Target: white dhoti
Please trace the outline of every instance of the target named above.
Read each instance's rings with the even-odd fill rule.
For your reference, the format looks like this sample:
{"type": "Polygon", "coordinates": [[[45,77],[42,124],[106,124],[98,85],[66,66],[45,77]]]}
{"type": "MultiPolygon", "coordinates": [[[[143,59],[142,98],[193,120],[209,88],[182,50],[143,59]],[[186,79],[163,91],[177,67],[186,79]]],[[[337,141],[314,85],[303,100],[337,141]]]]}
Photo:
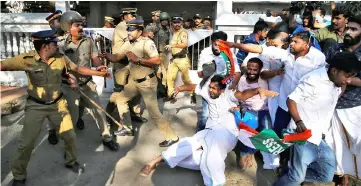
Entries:
{"type": "Polygon", "coordinates": [[[272,123],[272,127],[273,127],[275,120],[276,113],[278,106],[278,98],[276,97],[270,97],[272,98],[268,98],[268,107],[272,123]]]}
{"type": "Polygon", "coordinates": [[[204,184],[208,186],[219,185],[224,185],[226,182],[225,173],[224,175],[225,167],[225,159],[229,151],[233,150],[237,142],[236,136],[227,129],[220,127],[215,127],[210,129],[206,129],[196,133],[194,136],[181,139],[179,142],[169,147],[166,151],[162,152],[162,156],[166,163],[172,168],[178,166],[195,170],[200,170],[203,176],[204,184]],[[199,150],[201,146],[203,150],[199,150]]]}
{"type": "Polygon", "coordinates": [[[336,109],[336,110],[331,121],[331,127],[328,134],[326,136],[326,141],[331,148],[335,153],[336,157],[337,165],[336,173],[341,175],[346,174],[356,176],[356,168],[357,170],[359,180],[361,177],[361,106],[345,109],[336,109]]]}

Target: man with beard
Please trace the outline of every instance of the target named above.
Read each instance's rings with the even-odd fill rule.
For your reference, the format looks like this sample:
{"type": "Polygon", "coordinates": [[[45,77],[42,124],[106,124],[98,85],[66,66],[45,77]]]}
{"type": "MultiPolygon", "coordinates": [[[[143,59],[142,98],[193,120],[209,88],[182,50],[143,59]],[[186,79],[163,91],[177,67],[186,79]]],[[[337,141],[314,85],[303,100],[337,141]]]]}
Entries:
{"type": "MultiPolygon", "coordinates": [[[[254,95],[254,96],[247,99],[241,102],[242,113],[249,112],[257,117],[258,122],[258,126],[257,131],[261,131],[264,129],[271,129],[272,125],[270,115],[268,109],[267,102],[267,98],[258,95],[254,95]]],[[[268,90],[268,83],[260,77],[261,70],[263,67],[262,61],[258,58],[252,58],[248,60],[246,73],[241,77],[238,86],[238,90],[242,92],[249,89],[262,88],[268,90]]],[[[251,166],[250,161],[249,161],[254,153],[257,151],[248,147],[241,145],[241,153],[240,166],[243,171],[246,168],[251,166]]],[[[273,169],[273,167],[270,168],[266,166],[270,163],[268,161],[266,162],[264,157],[265,164],[264,162],[265,167],[269,169],[273,169]]]]}
{"type": "Polygon", "coordinates": [[[210,115],[207,121],[206,129],[198,132],[191,137],[184,138],[164,151],[156,158],[148,163],[141,169],[140,173],[143,177],[149,175],[156,167],[160,162],[166,162],[171,169],[177,166],[201,171],[203,177],[204,185],[208,186],[219,185],[224,185],[226,182],[226,178],[224,173],[225,169],[225,159],[227,155],[236,145],[239,132],[232,113],[228,110],[237,106],[239,101],[245,100],[255,95],[270,97],[277,96],[277,93],[260,88],[250,89],[243,92],[235,91],[228,89],[226,84],[222,82],[224,78],[220,75],[216,75],[211,78],[202,86],[199,84],[186,85],[176,88],[175,95],[183,91],[195,90],[197,94],[202,96],[209,104],[210,115]]]}
{"type": "Polygon", "coordinates": [[[26,168],[32,156],[32,152],[38,137],[41,131],[43,121],[46,117],[55,126],[64,142],[65,158],[66,162],[65,167],[78,174],[82,173],[85,169],[77,162],[76,143],[76,135],[74,131],[69,111],[67,107],[67,102],[64,98],[61,88],[61,81],[62,77],[69,81],[70,87],[75,89],[78,87],[76,78],[69,73],[69,71],[75,72],[84,75],[94,75],[107,77],[111,74],[101,70],[95,71],[84,67],[78,66],[71,62],[69,58],[58,52],[56,33],[54,30],[38,31],[31,35],[35,50],[28,53],[23,53],[18,56],[1,61],[0,66],[0,71],[25,71],[28,77],[28,89],[27,87],[28,96],[25,111],[24,122],[19,141],[19,145],[17,151],[12,160],[11,168],[14,178],[12,186],[24,186],[27,173],[26,168]]]}
{"type": "Polygon", "coordinates": [[[292,93],[288,96],[287,103],[292,119],[288,128],[295,129],[299,133],[309,129],[313,135],[303,144],[294,144],[291,150],[291,157],[288,172],[280,177],[273,185],[276,186],[297,186],[305,181],[307,182],[328,183],[332,181],[333,175],[336,168],[336,162],[335,155],[331,148],[326,144],[325,137],[333,137],[326,133],[330,126],[331,119],[339,97],[341,93],[341,87],[346,86],[361,69],[361,63],[353,53],[349,52],[339,53],[329,61],[329,68],[324,67],[314,70],[302,77],[299,83],[292,93]]]}
{"type": "Polygon", "coordinates": [[[153,67],[160,64],[160,58],[156,47],[153,41],[147,37],[143,37],[144,24],[144,20],[134,20],[127,23],[128,39],[130,41],[124,44],[117,54],[122,58],[127,57],[129,61],[129,75],[128,82],[123,91],[111,96],[110,101],[117,104],[119,115],[123,120],[124,124],[128,126],[132,131],[125,131],[129,134],[134,135],[134,131],[132,121],[130,120],[130,116],[128,102],[133,98],[140,95],[143,99],[146,107],[149,113],[150,118],[152,118],[158,126],[159,130],[164,134],[165,140],[158,145],[161,147],[167,147],[175,143],[179,140],[178,136],[172,130],[167,119],[160,113],[157,100],[157,78],[156,80],[153,67]]]}
{"type": "MultiPolygon", "coordinates": [[[[60,49],[62,52],[79,66],[90,68],[90,60],[96,67],[101,67],[102,63],[98,56],[98,51],[92,39],[84,34],[82,24],[82,17],[78,12],[72,11],[68,11],[63,14],[61,20],[61,28],[69,33],[67,37],[64,41],[60,49]]],[[[106,146],[111,150],[115,151],[118,149],[118,145],[110,135],[106,118],[105,113],[91,103],[91,101],[80,93],[71,89],[67,81],[63,81],[62,86],[63,91],[66,98],[73,123],[76,123],[77,126],[81,131],[84,127],[84,122],[81,120],[85,107],[91,109],[94,115],[100,129],[103,143],[106,146]]],[[[76,76],[79,84],[79,89],[85,93],[88,97],[99,105],[100,105],[100,100],[96,89],[96,85],[92,80],[92,76],[84,76],[77,73],[72,74],[76,76]]]]}
{"type": "Polygon", "coordinates": [[[350,15],[350,13],[347,8],[343,5],[338,5],[332,12],[332,23],[330,26],[323,28],[319,29],[315,36],[320,44],[321,45],[322,51],[324,51],[330,46],[335,43],[342,43],[344,38],[345,32],[346,30],[347,20],[350,15]]]}
{"type": "Polygon", "coordinates": [[[202,23],[202,19],[200,15],[201,14],[195,14],[195,16],[193,16],[194,26],[193,30],[194,28],[194,30],[199,29],[203,29],[204,25],[202,23]]]}
{"type": "MultiPolygon", "coordinates": [[[[207,81],[209,77],[215,74],[219,74],[219,75],[223,73],[222,69],[224,70],[227,68],[225,67],[226,63],[221,59],[223,59],[220,55],[220,53],[217,41],[220,40],[226,41],[228,37],[226,33],[222,31],[214,32],[211,36],[212,45],[202,50],[199,58],[197,72],[199,78],[203,78],[203,81],[207,81]]],[[[207,119],[209,114],[208,105],[207,101],[202,97],[202,107],[201,116],[197,123],[196,132],[203,130],[205,127],[207,119]]],[[[235,72],[234,79],[229,87],[231,89],[235,90],[241,76],[240,69],[237,63],[235,63],[235,72]]],[[[236,59],[233,54],[234,62],[236,59]]]]}
{"type": "MultiPolygon", "coordinates": [[[[174,32],[170,44],[165,46],[165,50],[172,52],[172,62],[169,66],[167,75],[168,97],[165,101],[174,101],[176,100],[173,95],[174,93],[174,85],[176,77],[179,70],[182,74],[181,76],[184,84],[192,84],[189,74],[190,62],[188,56],[188,32],[182,26],[183,18],[180,16],[174,16],[172,19],[173,28],[174,32]]],[[[191,98],[191,104],[196,104],[196,99],[195,95],[193,91],[190,92],[191,98]]]]}
{"type": "MultiPolygon", "coordinates": [[[[361,117],[361,74],[360,71],[347,85],[345,91],[339,99],[331,123],[332,127],[331,130],[331,134],[327,140],[327,141],[335,153],[336,154],[337,166],[336,174],[345,175],[343,178],[342,185],[348,185],[348,175],[356,176],[356,177],[361,178],[361,133],[360,129],[361,117]]],[[[337,44],[331,47],[325,52],[326,56],[326,62],[330,62],[335,55],[344,52],[353,52],[361,62],[361,15],[356,16],[351,16],[348,20],[347,29],[343,44],[337,44]]],[[[345,61],[337,61],[342,65],[345,61]]]]}

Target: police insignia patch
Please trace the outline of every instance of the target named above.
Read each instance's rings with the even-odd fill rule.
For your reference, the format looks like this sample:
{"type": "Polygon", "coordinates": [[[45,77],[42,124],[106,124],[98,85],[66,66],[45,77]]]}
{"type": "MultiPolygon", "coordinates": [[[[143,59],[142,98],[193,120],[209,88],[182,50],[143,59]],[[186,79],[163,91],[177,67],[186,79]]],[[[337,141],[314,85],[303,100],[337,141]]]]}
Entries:
{"type": "Polygon", "coordinates": [[[154,43],[153,42],[150,46],[150,51],[155,51],[156,49],[156,47],[154,43]]]}

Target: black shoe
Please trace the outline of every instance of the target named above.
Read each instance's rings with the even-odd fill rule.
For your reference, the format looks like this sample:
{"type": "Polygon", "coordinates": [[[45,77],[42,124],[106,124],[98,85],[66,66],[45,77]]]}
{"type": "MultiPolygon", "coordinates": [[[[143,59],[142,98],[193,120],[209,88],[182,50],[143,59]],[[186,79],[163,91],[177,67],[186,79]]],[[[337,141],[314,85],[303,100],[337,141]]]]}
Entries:
{"type": "Polygon", "coordinates": [[[118,136],[134,136],[134,133],[133,132],[128,130],[124,128],[123,128],[121,129],[120,129],[116,131],[114,131],[114,134],[118,136]]]}
{"type": "Polygon", "coordinates": [[[196,97],[194,93],[191,97],[191,104],[196,104],[196,97]]]}
{"type": "Polygon", "coordinates": [[[148,121],[147,119],[141,116],[131,116],[131,120],[136,122],[140,122],[144,123],[148,121]]]}
{"type": "Polygon", "coordinates": [[[17,180],[13,179],[13,182],[12,186],[25,186],[25,182],[26,180],[25,179],[21,180],[17,180]]]}
{"type": "Polygon", "coordinates": [[[160,143],[159,144],[160,147],[168,147],[175,143],[177,143],[179,141],[179,137],[178,136],[177,140],[166,140],[160,143]]]}
{"type": "Polygon", "coordinates": [[[70,169],[74,172],[79,174],[84,173],[85,170],[84,167],[83,167],[77,162],[76,162],[72,165],[65,165],[66,168],[70,169]]]}
{"type": "Polygon", "coordinates": [[[76,124],[76,125],[79,130],[83,130],[84,128],[84,121],[80,118],[79,118],[76,124]]]}
{"type": "Polygon", "coordinates": [[[164,102],[168,102],[175,103],[177,100],[174,95],[174,92],[173,94],[163,99],[164,102]]]}
{"type": "Polygon", "coordinates": [[[107,147],[111,150],[113,151],[117,151],[118,149],[118,144],[114,141],[112,137],[108,136],[107,136],[101,141],[103,141],[103,145],[107,147]]]}
{"type": "Polygon", "coordinates": [[[48,140],[50,144],[55,145],[58,143],[58,139],[56,135],[56,130],[54,129],[50,130],[48,132],[48,140]]]}

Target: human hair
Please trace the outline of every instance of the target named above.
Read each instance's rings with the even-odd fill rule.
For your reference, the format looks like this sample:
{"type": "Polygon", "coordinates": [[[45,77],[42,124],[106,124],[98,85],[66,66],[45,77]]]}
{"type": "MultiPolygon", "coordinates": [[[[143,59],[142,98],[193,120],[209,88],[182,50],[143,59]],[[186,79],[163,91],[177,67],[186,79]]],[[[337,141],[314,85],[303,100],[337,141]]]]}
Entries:
{"type": "Polygon", "coordinates": [[[253,33],[257,33],[258,31],[262,31],[267,28],[268,28],[268,24],[263,20],[258,20],[255,25],[254,28],[254,29],[253,33]]]}
{"type": "Polygon", "coordinates": [[[269,30],[266,37],[269,39],[275,39],[279,33],[277,30],[273,29],[269,30]]]}
{"type": "Polygon", "coordinates": [[[211,38],[212,41],[220,40],[227,41],[228,37],[226,33],[222,31],[220,31],[212,33],[211,38]]]}
{"type": "Polygon", "coordinates": [[[356,15],[358,16],[350,16],[352,17],[348,18],[348,22],[354,22],[359,24],[360,26],[361,24],[361,15],[356,15]]]}
{"type": "Polygon", "coordinates": [[[346,51],[347,52],[342,52],[338,53],[332,58],[331,59],[329,63],[330,64],[329,69],[334,68],[341,70],[347,73],[355,73],[355,74],[361,71],[361,63],[358,59],[356,55],[352,52],[346,51]]]}
{"type": "Polygon", "coordinates": [[[302,19],[306,19],[305,18],[309,20],[308,26],[309,28],[313,28],[313,25],[314,19],[311,11],[307,11],[303,13],[302,18],[302,19]]]}
{"type": "Polygon", "coordinates": [[[311,33],[310,35],[309,31],[302,31],[304,32],[299,32],[293,35],[293,37],[298,37],[304,41],[308,43],[312,42],[311,41],[311,33]]]}
{"type": "Polygon", "coordinates": [[[222,82],[224,78],[223,77],[219,75],[216,75],[211,78],[211,82],[217,83],[221,90],[227,89],[226,88],[227,85],[226,84],[222,82]]]}
{"type": "Polygon", "coordinates": [[[319,8],[321,15],[324,16],[326,15],[326,10],[323,8],[319,8]]]}
{"type": "Polygon", "coordinates": [[[249,58],[248,63],[255,63],[259,65],[260,71],[263,67],[263,63],[259,58],[255,57],[250,59],[249,58]]]}
{"type": "Polygon", "coordinates": [[[40,51],[40,50],[42,46],[42,45],[46,44],[44,45],[50,44],[50,42],[42,40],[34,40],[33,43],[34,47],[36,51],[40,51]]]}
{"type": "Polygon", "coordinates": [[[290,32],[289,25],[285,22],[284,21],[282,22],[277,23],[275,27],[273,28],[279,32],[284,32],[289,34],[290,32]]]}
{"type": "Polygon", "coordinates": [[[350,13],[347,7],[343,5],[338,5],[332,12],[332,17],[337,16],[341,14],[343,14],[344,17],[347,18],[350,16],[350,13]]]}

